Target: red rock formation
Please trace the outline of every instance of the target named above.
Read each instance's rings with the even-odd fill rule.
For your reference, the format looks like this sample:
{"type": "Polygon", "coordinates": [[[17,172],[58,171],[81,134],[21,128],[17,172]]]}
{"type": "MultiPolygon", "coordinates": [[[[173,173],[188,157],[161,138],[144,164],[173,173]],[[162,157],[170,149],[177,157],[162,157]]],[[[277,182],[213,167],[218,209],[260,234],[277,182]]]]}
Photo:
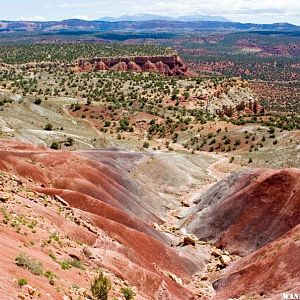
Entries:
{"type": "Polygon", "coordinates": [[[155,65],[156,64],[154,64],[150,61],[149,60],[142,66],[142,70],[145,72],[158,72],[158,70],[155,65]]]}
{"type": "Polygon", "coordinates": [[[134,62],[132,61],[131,61],[127,64],[127,68],[129,71],[138,72],[142,72],[142,68],[134,62]]]}
{"type": "Polygon", "coordinates": [[[101,60],[99,63],[98,61],[95,65],[95,70],[98,71],[102,71],[109,70],[108,66],[103,62],[101,60]]]}
{"type": "Polygon", "coordinates": [[[120,62],[116,64],[109,69],[115,71],[123,72],[127,71],[127,66],[125,62],[120,62]]]}
{"type": "Polygon", "coordinates": [[[182,70],[181,69],[179,66],[175,66],[172,70],[172,73],[177,76],[184,76],[185,74],[186,73],[182,70]]]}
{"type": "Polygon", "coordinates": [[[197,72],[187,69],[184,73],[184,76],[187,77],[197,77],[198,76],[197,72]]]}
{"type": "Polygon", "coordinates": [[[87,62],[82,62],[82,63],[78,65],[78,68],[80,72],[88,72],[93,70],[94,68],[94,67],[91,63],[87,62]]]}
{"type": "Polygon", "coordinates": [[[217,184],[200,198],[196,207],[191,209],[184,225],[187,227],[187,231],[195,234],[202,239],[214,241],[219,247],[228,249],[232,253],[236,253],[242,255],[248,254],[275,240],[300,223],[300,170],[295,169],[285,170],[274,170],[254,169],[235,174],[217,184]]]}
{"type": "Polygon", "coordinates": [[[167,237],[153,229],[148,222],[160,222],[159,218],[144,204],[139,200],[141,189],[136,183],[126,176],[126,172],[110,163],[106,164],[107,158],[101,163],[99,159],[101,152],[95,154],[97,161],[74,153],[62,151],[52,151],[44,148],[13,142],[6,142],[0,141],[0,170],[23,177],[31,188],[50,195],[58,195],[75,208],[81,219],[86,220],[106,233],[112,239],[98,236],[93,249],[103,260],[96,262],[101,267],[110,270],[118,276],[127,280],[133,285],[137,287],[144,298],[173,300],[192,299],[193,293],[169,278],[168,274],[173,274],[187,282],[191,279],[192,275],[204,268],[169,246],[167,237]]]}
{"type": "Polygon", "coordinates": [[[35,63],[29,63],[20,66],[23,68],[28,69],[54,67],[59,67],[65,69],[71,69],[77,72],[102,71],[110,69],[123,72],[129,70],[135,72],[156,72],[168,76],[181,76],[192,77],[197,76],[197,73],[190,71],[188,67],[178,55],[171,55],[167,56],[138,56],[116,57],[96,57],[88,59],[80,59],[74,62],[67,64],[59,64],[51,62],[35,63]]]}
{"type": "Polygon", "coordinates": [[[173,73],[167,64],[164,63],[160,61],[156,63],[155,64],[155,65],[159,73],[163,75],[172,76],[173,74],[173,73]]]}

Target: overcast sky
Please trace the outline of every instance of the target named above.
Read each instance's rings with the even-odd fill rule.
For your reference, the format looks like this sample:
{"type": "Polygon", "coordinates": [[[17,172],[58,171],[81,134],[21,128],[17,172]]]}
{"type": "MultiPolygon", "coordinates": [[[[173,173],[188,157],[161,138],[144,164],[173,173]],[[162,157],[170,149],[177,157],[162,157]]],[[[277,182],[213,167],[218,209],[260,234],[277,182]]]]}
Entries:
{"type": "Polygon", "coordinates": [[[0,14],[0,19],[5,20],[60,20],[69,18],[96,19],[105,16],[119,16],[125,14],[130,14],[149,13],[174,16],[198,14],[224,16],[234,21],[263,23],[288,22],[300,25],[300,0],[195,0],[97,0],[0,0],[1,7],[0,14]]]}

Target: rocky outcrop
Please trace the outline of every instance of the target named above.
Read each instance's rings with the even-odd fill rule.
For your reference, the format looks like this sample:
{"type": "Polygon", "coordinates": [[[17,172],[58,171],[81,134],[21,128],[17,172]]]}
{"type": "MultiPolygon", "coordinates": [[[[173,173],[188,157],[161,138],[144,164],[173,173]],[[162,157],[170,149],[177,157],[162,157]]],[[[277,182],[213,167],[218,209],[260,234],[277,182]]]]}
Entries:
{"type": "Polygon", "coordinates": [[[232,254],[237,254],[244,257],[234,262],[228,261],[221,272],[214,274],[211,278],[216,294],[213,298],[217,300],[238,299],[248,299],[247,295],[251,295],[251,299],[282,299],[282,293],[300,293],[300,269],[299,265],[300,249],[300,169],[273,170],[267,169],[253,169],[239,172],[224,179],[211,188],[197,199],[193,208],[188,209],[180,216],[185,218],[182,231],[195,234],[201,240],[212,242],[219,248],[232,254]]]}
{"type": "Polygon", "coordinates": [[[116,64],[109,69],[111,70],[120,72],[124,72],[127,71],[127,64],[124,62],[120,62],[116,64]]]}
{"type": "Polygon", "coordinates": [[[154,64],[150,61],[149,60],[142,66],[142,70],[145,72],[158,72],[158,70],[155,65],[156,64],[154,64]]]}
{"type": "Polygon", "coordinates": [[[300,223],[300,170],[296,169],[277,170],[253,169],[236,173],[218,183],[210,189],[196,201],[196,206],[187,211],[184,226],[188,232],[195,234],[197,238],[215,242],[218,247],[223,248],[234,254],[242,255],[246,255],[262,247],[278,238],[300,223]]]}
{"type": "Polygon", "coordinates": [[[173,73],[168,65],[160,61],[161,62],[159,62],[155,64],[157,71],[161,74],[169,76],[171,76],[175,74],[173,73]]]}
{"type": "Polygon", "coordinates": [[[109,70],[118,71],[125,72],[123,71],[142,72],[153,72],[168,76],[187,76],[189,77],[197,75],[190,71],[187,66],[183,61],[178,55],[172,55],[170,56],[143,56],[127,57],[109,58],[103,57],[88,59],[81,59],[77,61],[73,67],[75,70],[80,71],[94,70],[97,71],[109,70]],[[87,66],[91,66],[91,68],[87,68],[87,66]]]}
{"type": "Polygon", "coordinates": [[[178,66],[175,66],[172,70],[173,74],[177,76],[182,76],[186,73],[178,66]]]}
{"type": "Polygon", "coordinates": [[[127,65],[128,72],[129,71],[138,72],[142,72],[142,69],[139,65],[132,61],[130,61],[127,65]]]}
{"type": "MultiPolygon", "coordinates": [[[[50,68],[71,69],[77,72],[104,71],[110,70],[123,72],[127,71],[136,72],[153,72],[167,76],[180,76],[193,77],[198,75],[194,72],[188,69],[188,67],[178,55],[172,55],[168,56],[139,56],[117,57],[99,57],[88,59],[79,59],[75,62],[67,63],[42,62],[36,63],[30,63],[19,65],[23,69],[50,68]]],[[[11,66],[3,63],[0,66],[9,68],[11,66]]]]}
{"type": "Polygon", "coordinates": [[[104,63],[101,61],[95,64],[95,70],[98,71],[104,71],[109,70],[108,66],[104,63]]]}

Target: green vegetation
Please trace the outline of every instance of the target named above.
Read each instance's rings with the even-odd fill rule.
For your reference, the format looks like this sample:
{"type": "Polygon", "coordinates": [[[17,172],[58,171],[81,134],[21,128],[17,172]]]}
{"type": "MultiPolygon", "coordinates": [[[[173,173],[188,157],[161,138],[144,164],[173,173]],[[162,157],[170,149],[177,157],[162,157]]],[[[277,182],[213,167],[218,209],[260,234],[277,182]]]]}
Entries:
{"type": "Polygon", "coordinates": [[[51,123],[47,123],[44,127],[44,130],[48,131],[52,131],[53,129],[53,125],[51,123]]]}
{"type": "Polygon", "coordinates": [[[41,263],[34,259],[31,259],[27,254],[23,252],[24,253],[19,254],[15,259],[17,266],[21,267],[30,271],[32,274],[37,275],[39,276],[43,274],[43,267],[41,263]]]}
{"type": "Polygon", "coordinates": [[[42,101],[40,98],[37,98],[34,102],[34,104],[39,105],[43,102],[42,101]]]}
{"type": "Polygon", "coordinates": [[[33,62],[42,62],[46,61],[55,62],[71,62],[77,59],[81,58],[104,57],[125,56],[150,55],[163,55],[171,53],[169,49],[162,46],[148,45],[124,45],[116,43],[107,44],[109,43],[64,43],[62,44],[29,44],[7,45],[1,45],[0,60],[1,61],[7,64],[21,64],[33,62]]]}
{"type": "Polygon", "coordinates": [[[58,142],[54,141],[54,143],[53,141],[50,147],[51,149],[55,150],[59,150],[60,148],[60,144],[58,142]]]}
{"type": "Polygon", "coordinates": [[[83,270],[85,269],[80,260],[73,258],[75,259],[61,261],[60,264],[62,269],[66,270],[71,268],[73,267],[78,268],[83,270]]]}
{"type": "MultiPolygon", "coordinates": [[[[237,94],[241,91],[250,94],[251,84],[237,78],[227,78],[220,76],[198,77],[194,78],[167,77],[154,73],[137,73],[108,71],[104,72],[76,72],[70,68],[65,68],[60,64],[32,69],[25,67],[13,66],[0,70],[0,87],[7,89],[11,94],[19,94],[24,96],[24,103],[34,103],[43,107],[39,108],[33,107],[37,110],[51,109],[52,104],[58,113],[63,113],[66,107],[72,117],[78,118],[78,126],[83,118],[85,123],[90,123],[94,129],[99,130],[105,139],[115,140],[117,144],[122,146],[134,140],[134,145],[140,150],[144,149],[175,150],[182,145],[191,153],[198,151],[223,152],[243,151],[254,152],[265,150],[272,145],[282,144],[280,132],[300,129],[300,117],[297,112],[300,101],[295,100],[290,112],[283,111],[291,108],[285,99],[280,105],[280,113],[259,111],[257,103],[241,103],[237,105],[236,109],[224,107],[213,114],[208,107],[211,97],[230,96],[232,91],[237,94]],[[228,128],[232,127],[230,123],[241,127],[250,124],[260,125],[270,128],[270,132],[263,130],[262,134],[238,133],[238,128],[229,131],[214,127],[216,121],[223,121],[228,123],[228,128]],[[59,108],[57,103],[62,103],[65,99],[69,106],[59,108]],[[258,113],[244,114],[246,108],[258,113]]],[[[46,125],[42,125],[45,130],[54,132],[46,138],[46,143],[53,149],[82,147],[83,143],[77,136],[72,137],[67,123],[59,124],[56,120],[46,119],[46,125]]],[[[63,47],[73,47],[80,52],[81,46],[73,45],[49,45],[31,45],[40,49],[63,47]]],[[[120,43],[117,47],[129,50],[131,46],[125,46],[120,43]]],[[[98,138],[94,138],[87,143],[98,144],[98,138]]],[[[101,44],[101,47],[114,47],[114,44],[101,44]]],[[[98,48],[95,43],[90,49],[98,48]]],[[[21,105],[22,99],[14,105],[21,105]]],[[[0,109],[9,109],[8,105],[0,109]]],[[[23,47],[21,44],[13,47],[23,47]]],[[[293,88],[296,83],[290,83],[293,88]]]]}
{"type": "Polygon", "coordinates": [[[135,295],[135,294],[132,290],[131,288],[121,288],[121,292],[126,300],[133,300],[135,295]]]}
{"type": "Polygon", "coordinates": [[[1,207],[0,210],[3,216],[3,222],[4,224],[8,224],[9,220],[10,222],[11,217],[6,208],[5,207],[1,207]]]}
{"type": "Polygon", "coordinates": [[[49,256],[52,260],[57,261],[57,258],[55,254],[51,251],[50,253],[49,251],[49,256]]]}
{"type": "Polygon", "coordinates": [[[12,103],[12,100],[8,99],[5,99],[1,100],[0,98],[0,106],[3,106],[8,103],[12,103]]]}
{"type": "Polygon", "coordinates": [[[57,277],[57,275],[51,271],[49,270],[45,272],[44,273],[43,275],[47,278],[49,279],[49,283],[52,285],[56,284],[55,283],[54,279],[58,278],[57,277]]]}
{"type": "Polygon", "coordinates": [[[104,276],[102,272],[101,272],[97,275],[96,275],[92,281],[91,286],[91,290],[92,294],[96,299],[101,300],[107,300],[108,298],[108,294],[111,289],[111,284],[110,280],[106,277],[104,276]]]}
{"type": "Polygon", "coordinates": [[[18,285],[21,286],[27,285],[27,280],[22,278],[18,280],[18,285]]]}
{"type": "Polygon", "coordinates": [[[144,142],[143,147],[145,148],[149,148],[150,145],[149,142],[144,142]]]}
{"type": "Polygon", "coordinates": [[[60,261],[61,268],[64,270],[71,269],[72,267],[72,265],[68,262],[70,261],[62,261],[61,263],[60,261]]]}

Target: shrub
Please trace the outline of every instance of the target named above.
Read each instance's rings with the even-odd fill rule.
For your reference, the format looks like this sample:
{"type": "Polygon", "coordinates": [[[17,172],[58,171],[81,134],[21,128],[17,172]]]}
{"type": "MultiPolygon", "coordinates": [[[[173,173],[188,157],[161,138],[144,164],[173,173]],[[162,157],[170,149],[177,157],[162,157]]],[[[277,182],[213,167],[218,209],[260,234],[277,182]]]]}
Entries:
{"type": "Polygon", "coordinates": [[[210,141],[209,145],[212,145],[216,143],[216,139],[214,138],[210,141]]]}
{"type": "Polygon", "coordinates": [[[85,269],[80,260],[74,258],[74,259],[69,260],[68,263],[73,267],[81,269],[85,269]]]}
{"type": "Polygon", "coordinates": [[[70,261],[62,261],[63,262],[60,262],[61,267],[64,271],[65,270],[72,268],[72,265],[68,262],[70,261]]]}
{"type": "Polygon", "coordinates": [[[55,141],[54,143],[53,141],[50,147],[51,149],[55,150],[59,150],[60,148],[60,144],[59,143],[55,141]]]}
{"type": "Polygon", "coordinates": [[[53,129],[53,125],[51,123],[47,123],[44,127],[44,130],[48,131],[52,131],[53,129]]]}
{"type": "Polygon", "coordinates": [[[52,279],[53,278],[57,278],[56,274],[49,270],[45,272],[44,271],[44,276],[47,278],[52,279]]]}
{"type": "Polygon", "coordinates": [[[20,253],[15,259],[15,261],[17,265],[18,266],[28,270],[33,274],[36,275],[42,275],[43,273],[43,271],[42,264],[34,259],[32,259],[25,253],[20,253]]]}
{"type": "Polygon", "coordinates": [[[74,144],[74,139],[72,137],[68,137],[66,142],[65,145],[65,146],[70,147],[74,144]]]}
{"type": "Polygon", "coordinates": [[[130,300],[134,299],[135,293],[129,288],[121,288],[121,292],[126,300],[130,300]]]}
{"type": "Polygon", "coordinates": [[[150,145],[149,142],[144,142],[143,147],[145,148],[149,148],[150,145]]]}
{"type": "Polygon", "coordinates": [[[35,99],[34,104],[39,105],[43,102],[42,101],[40,98],[36,98],[38,99],[35,99]]]}
{"type": "Polygon", "coordinates": [[[83,269],[85,269],[82,265],[80,261],[77,259],[73,259],[69,260],[61,261],[60,264],[62,268],[62,269],[67,270],[65,269],[69,269],[73,267],[81,269],[85,270],[83,269]]]}
{"type": "Polygon", "coordinates": [[[271,134],[274,134],[275,132],[275,128],[274,127],[270,127],[268,132],[271,134]]]}
{"type": "Polygon", "coordinates": [[[51,251],[50,253],[49,251],[49,256],[52,260],[56,261],[57,259],[54,253],[51,251]]]}
{"type": "Polygon", "coordinates": [[[239,139],[235,141],[234,146],[239,146],[240,144],[240,140],[239,139]]]}
{"type": "Polygon", "coordinates": [[[106,120],[104,126],[105,127],[110,127],[111,123],[109,120],[106,120]]]}
{"type": "Polygon", "coordinates": [[[27,280],[22,278],[18,280],[18,284],[19,286],[23,286],[27,284],[27,280]]]}
{"type": "Polygon", "coordinates": [[[77,102],[74,106],[74,111],[77,111],[81,109],[81,105],[77,102]]]}
{"type": "Polygon", "coordinates": [[[108,294],[111,289],[111,283],[109,279],[103,275],[103,273],[102,272],[95,276],[91,284],[91,291],[93,295],[96,299],[103,300],[107,300],[108,298],[108,294]]]}
{"type": "Polygon", "coordinates": [[[84,247],[83,249],[83,253],[87,258],[91,258],[92,256],[92,252],[87,248],[89,247],[84,247]]]}
{"type": "Polygon", "coordinates": [[[233,157],[231,157],[229,162],[232,163],[233,163],[233,162],[235,158],[233,157]]]}

